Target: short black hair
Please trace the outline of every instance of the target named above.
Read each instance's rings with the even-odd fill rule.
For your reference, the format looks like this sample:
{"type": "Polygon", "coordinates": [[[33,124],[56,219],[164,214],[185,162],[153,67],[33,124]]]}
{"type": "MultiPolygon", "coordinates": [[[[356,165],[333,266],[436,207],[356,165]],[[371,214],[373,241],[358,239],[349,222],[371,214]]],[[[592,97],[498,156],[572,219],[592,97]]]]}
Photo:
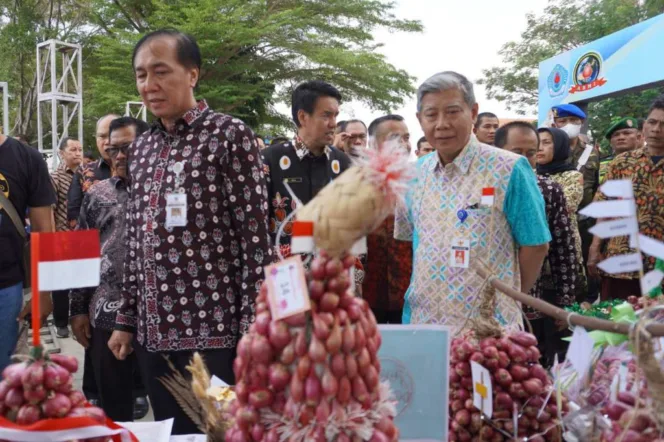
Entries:
{"type": "Polygon", "coordinates": [[[290,139],[286,137],[280,136],[278,136],[271,140],[270,146],[272,146],[282,144],[290,141],[290,139]]]}
{"type": "Polygon", "coordinates": [[[294,90],[292,94],[292,114],[293,120],[298,128],[301,126],[298,117],[298,113],[301,109],[308,114],[313,114],[317,102],[320,97],[330,97],[334,98],[341,103],[342,99],[341,93],[333,86],[321,80],[313,80],[299,84],[294,90]]]}
{"type": "Polygon", "coordinates": [[[664,94],[662,94],[654,100],[648,111],[648,116],[655,110],[664,110],[664,94]]]}
{"type": "Polygon", "coordinates": [[[85,159],[88,159],[95,160],[96,158],[92,152],[90,151],[85,151],[83,156],[84,156],[85,159]]]}
{"type": "Polygon", "coordinates": [[[415,149],[419,151],[421,147],[421,144],[427,141],[425,136],[422,136],[417,142],[417,146],[418,147],[415,149]]]}
{"type": "Polygon", "coordinates": [[[194,37],[172,28],[166,28],[151,32],[143,36],[135,45],[132,56],[132,66],[135,70],[135,60],[138,52],[143,45],[151,40],[161,37],[170,37],[175,39],[177,43],[177,56],[179,63],[187,68],[198,68],[200,72],[202,61],[200,49],[194,37]]]}
{"type": "Polygon", "coordinates": [[[372,121],[369,126],[368,131],[369,136],[374,136],[377,131],[378,127],[383,123],[387,121],[395,121],[402,122],[405,120],[402,116],[395,114],[390,114],[378,118],[372,121]]]}
{"type": "Polygon", "coordinates": [[[69,141],[80,141],[76,138],[72,137],[64,137],[61,141],[58,148],[59,148],[60,151],[64,150],[67,146],[69,141]]]}
{"type": "Polygon", "coordinates": [[[483,118],[494,118],[498,119],[497,115],[493,113],[489,112],[484,112],[478,114],[475,124],[475,128],[478,128],[481,124],[483,118]]]}
{"type": "Polygon", "coordinates": [[[352,119],[350,120],[345,120],[337,124],[337,128],[339,132],[345,132],[347,128],[347,126],[353,123],[358,123],[362,124],[365,128],[366,131],[367,127],[366,124],[362,121],[358,119],[352,119]]]}
{"type": "Polygon", "coordinates": [[[495,134],[495,138],[494,143],[495,147],[502,148],[507,144],[508,135],[510,130],[518,128],[524,130],[530,130],[534,132],[537,138],[539,145],[539,134],[537,130],[531,123],[524,121],[514,121],[509,123],[508,123],[498,129],[495,134]]]}
{"type": "Polygon", "coordinates": [[[141,134],[149,129],[149,125],[145,122],[133,117],[126,116],[118,118],[111,121],[109,128],[109,140],[113,131],[121,128],[134,126],[137,138],[141,134]]]}

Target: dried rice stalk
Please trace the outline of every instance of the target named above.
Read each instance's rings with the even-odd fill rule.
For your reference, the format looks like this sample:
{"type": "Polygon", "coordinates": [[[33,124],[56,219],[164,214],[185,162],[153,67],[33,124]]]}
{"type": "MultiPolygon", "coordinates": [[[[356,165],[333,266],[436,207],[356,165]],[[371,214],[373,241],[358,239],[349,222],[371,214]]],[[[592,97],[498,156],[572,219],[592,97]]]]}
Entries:
{"type": "Polygon", "coordinates": [[[326,250],[331,256],[340,256],[351,249],[354,243],[377,228],[393,210],[395,203],[403,198],[409,181],[413,175],[413,166],[408,162],[407,155],[397,143],[385,146],[378,150],[369,150],[356,162],[357,166],[350,168],[320,191],[317,196],[297,212],[297,220],[302,221],[312,221],[314,225],[314,240],[318,248],[326,250]]]}

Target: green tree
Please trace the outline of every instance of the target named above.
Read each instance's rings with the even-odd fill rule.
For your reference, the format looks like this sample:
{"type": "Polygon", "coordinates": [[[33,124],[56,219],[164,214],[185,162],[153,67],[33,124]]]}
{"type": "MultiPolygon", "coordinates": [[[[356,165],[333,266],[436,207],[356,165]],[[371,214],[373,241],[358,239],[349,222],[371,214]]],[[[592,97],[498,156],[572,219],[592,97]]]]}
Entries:
{"type": "MultiPolygon", "coordinates": [[[[538,66],[540,62],[557,54],[590,42],[664,12],[664,0],[551,0],[541,15],[527,14],[527,28],[521,35],[521,40],[506,43],[501,49],[502,65],[484,70],[483,77],[478,83],[485,85],[488,98],[495,99],[504,103],[508,109],[522,115],[533,112],[538,102],[538,66]]],[[[589,105],[590,126],[595,135],[602,137],[614,117],[627,116],[642,117],[655,95],[661,90],[649,90],[593,103],[589,105]]]]}
{"type": "Polygon", "coordinates": [[[383,27],[392,31],[419,32],[422,28],[419,22],[397,19],[392,13],[395,3],[375,0],[227,0],[131,0],[110,2],[98,0],[92,21],[105,31],[95,38],[91,61],[86,67],[89,78],[89,111],[98,115],[112,108],[119,109],[127,101],[137,98],[131,63],[131,52],[134,44],[144,32],[165,27],[175,27],[196,37],[204,58],[199,93],[216,109],[236,115],[258,130],[268,126],[289,127],[290,118],[277,112],[274,107],[277,102],[286,100],[295,84],[308,79],[324,79],[336,85],[342,91],[345,100],[360,100],[375,108],[387,111],[402,104],[406,96],[412,93],[412,78],[406,72],[391,65],[376,50],[381,45],[372,38],[372,30],[383,27]]]}

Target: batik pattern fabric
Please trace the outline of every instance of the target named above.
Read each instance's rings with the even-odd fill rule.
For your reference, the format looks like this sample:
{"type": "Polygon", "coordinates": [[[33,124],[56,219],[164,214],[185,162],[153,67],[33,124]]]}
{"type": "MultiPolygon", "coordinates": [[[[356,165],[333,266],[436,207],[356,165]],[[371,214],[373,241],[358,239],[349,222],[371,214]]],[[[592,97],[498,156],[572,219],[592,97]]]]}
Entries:
{"type": "MultiPolygon", "coordinates": [[[[549,229],[552,239],[549,245],[549,251],[544,263],[539,277],[529,294],[535,298],[542,299],[559,307],[565,307],[573,304],[575,300],[577,274],[580,268],[570,219],[564,192],[561,186],[550,179],[539,175],[537,181],[545,201],[545,208],[549,229]]],[[[535,320],[544,317],[544,313],[523,305],[523,310],[528,320],[535,320]]]]}
{"type": "MultiPolygon", "coordinates": [[[[420,158],[417,164],[417,176],[410,185],[405,204],[397,207],[395,222],[395,238],[413,242],[413,274],[405,300],[403,323],[448,325],[455,334],[470,326],[469,320],[477,316],[480,291],[485,281],[472,269],[452,266],[452,244],[458,239],[470,240],[470,263],[480,260],[490,267],[490,271],[509,286],[520,288],[520,272],[518,260],[518,247],[541,245],[551,241],[545,214],[543,198],[538,188],[535,175],[526,159],[512,153],[479,143],[472,134],[470,140],[453,162],[443,166],[435,152],[420,158]],[[482,188],[494,187],[495,198],[492,207],[480,206],[482,188]],[[467,216],[458,216],[461,209],[467,216]]],[[[522,328],[522,312],[520,304],[498,291],[495,317],[504,328],[522,328]]]]}
{"type": "Polygon", "coordinates": [[[100,283],[97,288],[85,288],[75,289],[70,292],[70,316],[89,315],[90,321],[93,327],[110,331],[114,330],[117,312],[122,303],[123,272],[125,253],[125,213],[128,194],[125,180],[115,177],[101,181],[89,189],[84,198],[76,230],[99,229],[101,250],[100,283]]]}
{"type": "Polygon", "coordinates": [[[401,311],[404,304],[404,298],[410,282],[412,267],[412,242],[394,239],[394,215],[390,215],[378,228],[367,237],[367,269],[363,285],[362,296],[369,303],[370,307],[390,311],[401,311]]]}
{"type": "Polygon", "coordinates": [[[167,132],[160,122],[130,145],[129,158],[130,185],[127,213],[127,254],[124,271],[123,302],[116,319],[116,329],[137,330],[137,341],[150,352],[224,348],[234,348],[240,336],[247,331],[255,316],[255,298],[263,279],[263,267],[272,262],[272,249],[267,229],[268,211],[267,190],[257,142],[252,130],[238,119],[213,111],[202,101],[177,122],[172,132],[167,132]],[[187,195],[187,223],[185,227],[166,227],[166,196],[175,192],[187,195]],[[176,162],[183,165],[183,171],[177,175],[174,169],[176,162]]]}
{"type": "MultiPolygon", "coordinates": [[[[591,203],[597,190],[599,184],[600,166],[600,157],[599,150],[594,146],[589,157],[585,164],[578,169],[583,176],[583,189],[582,198],[579,205],[580,209],[591,203]]],[[[578,168],[579,161],[585,150],[586,146],[580,139],[576,147],[572,149],[569,160],[574,166],[578,168]]]]}
{"type": "MultiPolygon", "coordinates": [[[[664,160],[654,163],[646,148],[641,148],[618,155],[609,165],[606,176],[606,180],[616,180],[627,179],[632,181],[640,233],[659,241],[664,241],[664,160]]],[[[633,253],[636,251],[629,246],[629,236],[610,237],[606,246],[606,258],[633,253]]],[[[654,269],[656,258],[643,254],[643,261],[644,273],[654,269]]],[[[638,272],[606,275],[612,278],[625,279],[635,279],[639,277],[638,272]]],[[[600,202],[609,199],[600,190],[595,199],[600,202]]]]}
{"type": "Polygon", "coordinates": [[[86,165],[82,165],[78,167],[75,173],[70,187],[68,192],[67,211],[67,216],[70,229],[74,229],[76,225],[79,216],[83,198],[86,192],[94,185],[103,180],[109,179],[112,174],[110,165],[102,158],[86,165]]]}
{"type": "Polygon", "coordinates": [[[63,162],[58,169],[52,173],[51,177],[56,193],[57,199],[54,212],[55,223],[56,231],[67,231],[71,230],[67,219],[67,210],[68,192],[74,176],[74,171],[66,167],[66,166],[63,162]]]}
{"type": "Polygon", "coordinates": [[[582,244],[581,237],[578,226],[577,212],[584,196],[584,187],[582,183],[583,177],[581,173],[576,171],[567,171],[556,174],[545,175],[562,187],[567,203],[567,209],[570,219],[572,234],[574,238],[574,243],[577,255],[577,262],[581,263],[579,274],[580,280],[577,289],[582,291],[585,286],[585,270],[582,252],[582,244]]]}

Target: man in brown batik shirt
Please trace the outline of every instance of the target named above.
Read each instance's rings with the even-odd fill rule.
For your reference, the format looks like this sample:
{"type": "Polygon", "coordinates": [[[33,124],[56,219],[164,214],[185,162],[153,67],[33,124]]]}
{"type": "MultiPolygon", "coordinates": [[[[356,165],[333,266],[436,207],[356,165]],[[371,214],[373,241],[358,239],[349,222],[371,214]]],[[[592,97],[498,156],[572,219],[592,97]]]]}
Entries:
{"type": "Polygon", "coordinates": [[[200,50],[193,38],[174,30],[161,30],[146,35],[136,45],[133,57],[137,88],[148,109],[159,119],[152,129],[138,137],[130,148],[129,193],[127,212],[127,257],[125,261],[122,305],[117,313],[115,329],[108,344],[117,358],[123,359],[131,352],[134,333],[137,341],[135,347],[156,420],[174,418],[173,434],[187,434],[200,432],[158,378],[172,373],[164,356],[184,375],[189,376],[185,368],[196,350],[202,354],[210,371],[230,384],[234,383],[232,365],[238,340],[254,319],[254,302],[263,277],[263,266],[272,263],[272,252],[267,227],[268,212],[267,191],[257,142],[253,133],[241,120],[212,111],[205,101],[195,101],[194,90],[199,78],[201,63],[200,50]]]}

